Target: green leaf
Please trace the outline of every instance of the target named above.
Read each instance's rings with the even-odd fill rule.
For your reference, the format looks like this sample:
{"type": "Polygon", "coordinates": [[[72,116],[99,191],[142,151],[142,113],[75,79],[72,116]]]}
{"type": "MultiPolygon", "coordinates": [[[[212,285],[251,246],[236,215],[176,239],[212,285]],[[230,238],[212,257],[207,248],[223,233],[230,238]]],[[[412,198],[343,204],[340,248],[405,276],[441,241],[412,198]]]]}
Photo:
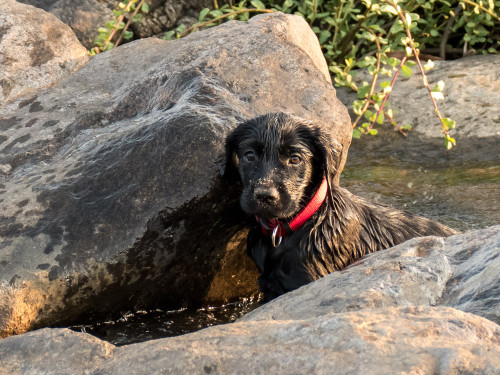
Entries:
{"type": "Polygon", "coordinates": [[[445,128],[448,129],[454,129],[456,124],[457,123],[453,120],[445,117],[446,118],[442,118],[442,122],[445,128]]]}
{"type": "Polygon", "coordinates": [[[377,135],[378,131],[377,129],[370,129],[369,132],[369,134],[373,135],[377,135]]]}
{"type": "Polygon", "coordinates": [[[357,129],[353,129],[352,136],[354,138],[359,139],[361,134],[359,130],[357,129]]]}
{"type": "Polygon", "coordinates": [[[431,92],[431,96],[436,100],[444,100],[444,95],[440,92],[431,92]]]}
{"type": "Polygon", "coordinates": [[[434,64],[432,60],[428,60],[426,64],[423,67],[424,71],[428,71],[434,68],[434,64]]]}
{"type": "Polygon", "coordinates": [[[149,5],[145,2],[144,2],[141,7],[141,11],[144,13],[148,13],[149,11],[149,5]]]}
{"type": "Polygon", "coordinates": [[[433,92],[442,92],[444,90],[445,84],[443,80],[441,80],[436,83],[436,85],[430,90],[433,92]]]}
{"type": "Polygon", "coordinates": [[[402,74],[406,77],[410,77],[412,73],[412,72],[411,68],[406,65],[403,64],[401,67],[402,74]]]}
{"type": "Polygon", "coordinates": [[[360,115],[364,104],[364,101],[360,100],[357,100],[353,102],[353,111],[356,115],[360,115]]]}
{"type": "Polygon", "coordinates": [[[412,19],[410,13],[406,12],[405,13],[405,25],[407,28],[411,28],[412,23],[412,19]]]}
{"type": "Polygon", "coordinates": [[[170,30],[172,31],[168,31],[163,38],[163,40],[169,40],[173,39],[173,37],[175,34],[176,33],[175,30],[170,30]]]}
{"type": "Polygon", "coordinates": [[[142,19],[143,15],[140,13],[139,13],[134,16],[132,21],[135,22],[140,22],[142,19]]]}
{"type": "Polygon", "coordinates": [[[114,49],[114,44],[111,42],[107,43],[109,44],[104,48],[104,51],[111,50],[113,47],[114,49]]]}
{"type": "Polygon", "coordinates": [[[392,6],[387,4],[383,4],[382,6],[381,4],[380,10],[383,12],[390,13],[394,15],[398,15],[398,13],[396,9],[392,6]]]}
{"type": "Polygon", "coordinates": [[[252,0],[251,3],[255,8],[260,9],[265,9],[266,7],[261,1],[257,0],[252,0]]]}
{"type": "Polygon", "coordinates": [[[358,90],[357,95],[359,99],[364,99],[366,98],[370,91],[370,86],[368,85],[367,85],[360,87],[358,90]]]}
{"type": "Polygon", "coordinates": [[[128,40],[132,38],[133,36],[133,32],[131,31],[125,30],[127,31],[124,31],[122,35],[123,39],[128,40]]]}
{"type": "Polygon", "coordinates": [[[206,16],[210,11],[210,9],[209,8],[205,8],[200,12],[199,17],[199,21],[200,23],[203,22],[206,16]]]}
{"type": "Polygon", "coordinates": [[[377,118],[376,122],[379,124],[383,124],[384,120],[384,115],[383,111],[380,111],[380,112],[377,118]]]}

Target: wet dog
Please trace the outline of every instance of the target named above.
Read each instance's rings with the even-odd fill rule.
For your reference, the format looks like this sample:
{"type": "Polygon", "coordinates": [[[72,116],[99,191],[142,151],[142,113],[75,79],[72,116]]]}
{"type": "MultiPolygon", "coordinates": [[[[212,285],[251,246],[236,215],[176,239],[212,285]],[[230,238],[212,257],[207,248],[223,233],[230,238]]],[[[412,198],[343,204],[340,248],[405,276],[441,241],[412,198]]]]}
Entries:
{"type": "Polygon", "coordinates": [[[226,139],[226,179],[240,181],[242,186],[240,203],[244,212],[255,217],[254,226],[250,230],[247,243],[249,255],[260,270],[259,285],[266,301],[347,266],[368,253],[391,247],[414,237],[429,235],[448,236],[457,232],[448,227],[419,216],[383,205],[373,204],[342,189],[335,183],[340,161],[340,153],[330,135],[321,127],[296,117],[281,113],[275,113],[262,116],[241,124],[226,139]]]}

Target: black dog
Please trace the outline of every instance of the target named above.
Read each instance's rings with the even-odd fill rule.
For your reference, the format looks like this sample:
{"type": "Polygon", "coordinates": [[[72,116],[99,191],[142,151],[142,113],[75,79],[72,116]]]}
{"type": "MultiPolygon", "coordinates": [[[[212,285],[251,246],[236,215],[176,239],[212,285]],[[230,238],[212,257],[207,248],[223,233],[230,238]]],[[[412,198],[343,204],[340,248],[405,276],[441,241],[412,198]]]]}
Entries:
{"type": "Polygon", "coordinates": [[[421,217],[385,206],[372,204],[339,187],[335,182],[340,162],[340,154],[330,136],[320,127],[292,116],[281,113],[262,116],[239,125],[226,139],[226,178],[238,179],[242,182],[241,207],[247,213],[255,216],[255,226],[250,230],[248,240],[248,254],[255,262],[261,273],[259,284],[265,300],[269,300],[342,268],[369,253],[394,246],[411,238],[426,235],[448,236],[457,232],[449,228],[421,217]]]}

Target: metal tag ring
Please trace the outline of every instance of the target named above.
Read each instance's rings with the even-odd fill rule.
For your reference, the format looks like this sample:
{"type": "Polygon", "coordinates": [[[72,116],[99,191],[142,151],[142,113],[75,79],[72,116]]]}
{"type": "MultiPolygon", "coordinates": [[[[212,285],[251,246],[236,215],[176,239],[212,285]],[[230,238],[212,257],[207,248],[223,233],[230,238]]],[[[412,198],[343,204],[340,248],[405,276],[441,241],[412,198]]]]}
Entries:
{"type": "Polygon", "coordinates": [[[279,227],[280,226],[276,226],[273,230],[271,238],[272,243],[273,247],[277,247],[281,244],[282,238],[281,236],[278,236],[278,240],[276,244],[276,240],[277,234],[279,227]]]}

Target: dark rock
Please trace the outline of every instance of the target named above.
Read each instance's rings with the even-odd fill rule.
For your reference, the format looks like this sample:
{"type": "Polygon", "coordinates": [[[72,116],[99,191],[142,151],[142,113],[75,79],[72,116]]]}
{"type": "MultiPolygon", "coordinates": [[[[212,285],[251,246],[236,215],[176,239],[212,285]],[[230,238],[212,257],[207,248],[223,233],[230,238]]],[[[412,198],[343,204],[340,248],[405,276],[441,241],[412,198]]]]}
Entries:
{"type": "Polygon", "coordinates": [[[244,248],[241,230],[244,218],[238,207],[236,187],[224,187],[219,176],[222,167],[224,136],[239,122],[268,112],[283,111],[327,124],[343,149],[343,163],[351,136],[350,121],[344,106],[337,100],[316,37],[302,17],[275,14],[253,18],[249,23],[233,22],[172,42],[150,39],[134,42],[97,56],[81,69],[52,88],[3,105],[0,120],[8,124],[0,151],[2,195],[0,261],[0,335],[7,335],[46,325],[92,320],[125,310],[194,304],[204,300],[222,301],[255,293],[255,270],[250,262],[241,264],[244,248]],[[231,288],[232,282],[228,278],[246,281],[231,288]]]}
{"type": "Polygon", "coordinates": [[[5,102],[10,101],[18,97],[50,86],[67,77],[85,63],[88,59],[87,51],[78,41],[71,30],[54,16],[42,10],[10,0],[5,0],[0,9],[0,109],[5,102]]]}
{"type": "Polygon", "coordinates": [[[17,2],[27,4],[42,9],[46,11],[49,11],[55,3],[56,3],[60,0],[17,0],[17,2]]]}
{"type": "Polygon", "coordinates": [[[76,2],[72,0],[60,0],[53,5],[49,11],[70,27],[74,32],[79,41],[88,49],[94,48],[94,40],[98,35],[98,27],[104,27],[107,22],[113,19],[113,11],[96,0],[81,0],[76,2]]]}

